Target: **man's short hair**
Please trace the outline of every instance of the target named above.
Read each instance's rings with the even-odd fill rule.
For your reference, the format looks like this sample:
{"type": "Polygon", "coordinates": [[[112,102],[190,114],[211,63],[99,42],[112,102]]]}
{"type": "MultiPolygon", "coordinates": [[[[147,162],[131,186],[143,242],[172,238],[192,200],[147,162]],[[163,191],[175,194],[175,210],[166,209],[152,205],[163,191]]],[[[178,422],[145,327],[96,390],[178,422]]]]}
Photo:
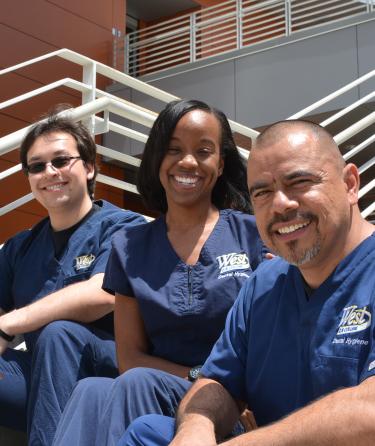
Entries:
{"type": "Polygon", "coordinates": [[[285,137],[288,133],[300,129],[309,132],[324,150],[330,153],[338,169],[342,169],[345,165],[345,162],[340,151],[340,150],[333,137],[325,128],[318,124],[308,120],[300,119],[296,119],[294,120],[287,120],[279,121],[270,125],[259,134],[256,140],[255,149],[263,148],[277,143],[281,138],[285,137]]]}
{"type": "Polygon", "coordinates": [[[35,142],[37,138],[56,132],[63,132],[69,134],[75,139],[80,157],[85,164],[90,164],[94,166],[94,175],[92,179],[87,180],[87,187],[90,197],[93,198],[95,186],[95,181],[98,171],[98,167],[96,161],[96,145],[94,140],[87,128],[80,122],[73,121],[70,117],[64,116],[60,116],[55,112],[53,112],[44,117],[43,121],[36,123],[32,127],[27,133],[22,142],[20,148],[20,159],[24,171],[27,171],[27,154],[31,147],[35,142]]]}

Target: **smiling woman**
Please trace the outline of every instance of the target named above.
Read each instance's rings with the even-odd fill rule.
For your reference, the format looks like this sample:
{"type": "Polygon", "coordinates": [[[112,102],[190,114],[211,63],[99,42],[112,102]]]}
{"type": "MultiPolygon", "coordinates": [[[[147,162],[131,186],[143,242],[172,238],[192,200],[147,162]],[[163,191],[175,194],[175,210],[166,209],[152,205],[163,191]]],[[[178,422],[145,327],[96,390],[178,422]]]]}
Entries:
{"type": "Polygon", "coordinates": [[[171,138],[170,143],[160,167],[159,177],[167,198],[169,212],[172,206],[180,206],[193,205],[206,208],[211,204],[212,191],[223,170],[223,161],[220,151],[220,125],[215,116],[201,110],[195,109],[183,116],[177,124],[171,138]]]}
{"type": "Polygon", "coordinates": [[[193,100],[171,102],[159,115],[152,128],[144,152],[139,173],[138,188],[147,206],[162,213],[161,218],[128,231],[121,231],[116,234],[103,285],[106,290],[116,295],[115,314],[115,329],[119,371],[123,374],[116,379],[90,379],[82,381],[73,392],[55,438],[55,445],[115,445],[130,422],[141,415],[150,413],[173,414],[180,400],[191,385],[190,380],[197,376],[198,366],[204,362],[224,326],[225,318],[243,283],[264,258],[265,250],[257,232],[254,217],[248,214],[249,206],[245,167],[236,148],[228,122],[224,114],[202,102],[193,100]]]}

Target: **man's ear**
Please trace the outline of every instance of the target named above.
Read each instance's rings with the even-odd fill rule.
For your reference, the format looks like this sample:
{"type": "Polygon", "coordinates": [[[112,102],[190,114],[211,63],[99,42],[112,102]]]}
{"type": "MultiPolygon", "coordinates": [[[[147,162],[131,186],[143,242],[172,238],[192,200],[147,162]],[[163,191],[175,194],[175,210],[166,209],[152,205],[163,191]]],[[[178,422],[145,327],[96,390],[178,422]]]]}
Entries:
{"type": "Polygon", "coordinates": [[[360,183],[358,168],[352,163],[348,163],[343,170],[343,178],[346,185],[346,188],[350,204],[354,205],[358,203],[358,194],[360,183]]]}
{"type": "Polygon", "coordinates": [[[87,174],[87,180],[90,180],[94,178],[95,173],[95,169],[94,164],[85,162],[86,163],[84,163],[87,174]]]}

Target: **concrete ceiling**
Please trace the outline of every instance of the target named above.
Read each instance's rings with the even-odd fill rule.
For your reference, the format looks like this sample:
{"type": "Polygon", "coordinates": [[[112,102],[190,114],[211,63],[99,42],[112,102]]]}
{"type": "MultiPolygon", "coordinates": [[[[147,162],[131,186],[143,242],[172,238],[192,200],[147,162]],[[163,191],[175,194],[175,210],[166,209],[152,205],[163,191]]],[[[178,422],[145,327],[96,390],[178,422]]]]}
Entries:
{"type": "Polygon", "coordinates": [[[197,6],[196,2],[192,0],[127,0],[127,15],[139,20],[150,21],[175,14],[197,6]]]}

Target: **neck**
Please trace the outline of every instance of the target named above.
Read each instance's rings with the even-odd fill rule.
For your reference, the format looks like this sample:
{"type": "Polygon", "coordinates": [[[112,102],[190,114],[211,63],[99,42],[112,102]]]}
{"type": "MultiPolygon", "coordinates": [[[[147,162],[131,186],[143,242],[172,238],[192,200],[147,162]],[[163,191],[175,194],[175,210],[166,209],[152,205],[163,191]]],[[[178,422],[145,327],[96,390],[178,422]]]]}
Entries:
{"type": "Polygon", "coordinates": [[[77,223],[91,210],[92,206],[92,202],[88,194],[80,204],[80,205],[73,208],[71,207],[67,209],[63,208],[49,210],[49,215],[52,228],[55,231],[59,231],[67,229],[73,226],[77,223]]]}
{"type": "Polygon", "coordinates": [[[353,218],[352,223],[347,234],[346,241],[341,245],[339,240],[336,245],[338,250],[330,253],[325,262],[317,262],[317,264],[313,261],[303,265],[299,268],[305,280],[310,287],[314,289],[318,288],[330,275],[341,261],[363,242],[367,238],[374,232],[375,227],[360,216],[359,209],[357,215],[353,218]]]}
{"type": "Polygon", "coordinates": [[[217,208],[211,203],[208,205],[202,206],[198,208],[194,207],[194,209],[184,207],[176,206],[169,206],[166,215],[166,223],[169,230],[177,230],[183,232],[193,227],[203,224],[203,225],[211,221],[217,220],[219,212],[217,208]]]}

